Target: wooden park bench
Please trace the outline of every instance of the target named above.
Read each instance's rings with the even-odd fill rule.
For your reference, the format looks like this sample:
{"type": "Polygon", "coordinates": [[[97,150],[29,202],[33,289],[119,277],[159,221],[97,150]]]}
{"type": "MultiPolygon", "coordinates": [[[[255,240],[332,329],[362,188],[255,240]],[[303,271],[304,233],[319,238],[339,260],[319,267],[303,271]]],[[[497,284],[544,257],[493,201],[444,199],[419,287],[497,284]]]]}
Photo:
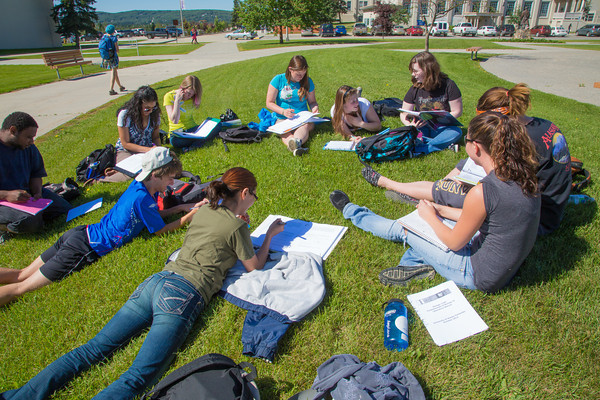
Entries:
{"type": "Polygon", "coordinates": [[[471,53],[471,60],[477,60],[478,58],[478,51],[482,50],[482,47],[469,47],[471,48],[467,48],[466,51],[470,51],[471,53]]]}
{"type": "Polygon", "coordinates": [[[88,64],[92,64],[92,61],[85,61],[81,53],[80,49],[72,49],[74,50],[54,51],[56,52],[45,53],[41,54],[46,65],[56,70],[59,79],[61,79],[59,69],[60,68],[78,65],[80,69],[83,76],[84,72],[82,66],[88,64]]]}

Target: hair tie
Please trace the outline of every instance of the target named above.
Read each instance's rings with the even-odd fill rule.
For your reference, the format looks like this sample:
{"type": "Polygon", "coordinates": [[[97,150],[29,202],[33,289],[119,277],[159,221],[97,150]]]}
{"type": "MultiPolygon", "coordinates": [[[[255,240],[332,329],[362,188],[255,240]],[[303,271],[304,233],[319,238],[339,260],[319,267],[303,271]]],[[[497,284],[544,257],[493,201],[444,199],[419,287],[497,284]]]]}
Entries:
{"type": "Polygon", "coordinates": [[[508,98],[509,94],[509,90],[506,91],[506,95],[508,98]]]}
{"type": "Polygon", "coordinates": [[[476,114],[479,115],[489,111],[490,112],[496,112],[500,113],[504,115],[509,115],[509,107],[499,107],[489,110],[480,110],[476,108],[476,114]]]}

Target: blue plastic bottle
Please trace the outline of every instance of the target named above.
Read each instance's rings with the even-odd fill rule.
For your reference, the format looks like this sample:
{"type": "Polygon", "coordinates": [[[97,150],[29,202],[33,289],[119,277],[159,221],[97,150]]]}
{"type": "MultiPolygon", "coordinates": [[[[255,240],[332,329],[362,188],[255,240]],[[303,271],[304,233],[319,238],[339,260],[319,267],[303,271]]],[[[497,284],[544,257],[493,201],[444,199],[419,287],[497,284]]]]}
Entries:
{"type": "Polygon", "coordinates": [[[595,202],[595,199],[587,195],[583,194],[576,194],[574,195],[570,195],[568,201],[569,204],[582,204],[595,202]]]}
{"type": "Polygon", "coordinates": [[[408,328],[407,310],[403,303],[400,299],[392,299],[385,303],[384,324],[384,345],[386,349],[391,350],[401,351],[407,348],[409,343],[408,328]]]}

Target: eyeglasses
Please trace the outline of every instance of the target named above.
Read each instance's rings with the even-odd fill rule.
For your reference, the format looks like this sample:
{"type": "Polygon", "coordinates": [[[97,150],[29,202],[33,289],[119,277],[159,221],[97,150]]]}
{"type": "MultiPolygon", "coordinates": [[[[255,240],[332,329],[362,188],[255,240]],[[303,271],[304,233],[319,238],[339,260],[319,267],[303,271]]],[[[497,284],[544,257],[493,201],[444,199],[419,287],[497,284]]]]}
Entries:
{"type": "Polygon", "coordinates": [[[254,196],[256,201],[258,200],[258,197],[255,192],[249,189],[249,193],[253,196],[254,196]]]}
{"type": "Polygon", "coordinates": [[[143,110],[145,112],[153,111],[157,109],[158,107],[159,106],[155,106],[151,108],[148,108],[144,107],[143,110]]]}

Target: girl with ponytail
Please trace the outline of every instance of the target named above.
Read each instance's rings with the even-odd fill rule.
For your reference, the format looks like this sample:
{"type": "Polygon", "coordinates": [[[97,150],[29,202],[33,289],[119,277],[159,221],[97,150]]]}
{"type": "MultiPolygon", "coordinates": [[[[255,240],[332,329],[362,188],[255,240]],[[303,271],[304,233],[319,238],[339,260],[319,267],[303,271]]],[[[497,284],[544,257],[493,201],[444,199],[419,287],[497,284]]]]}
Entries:
{"type": "Polygon", "coordinates": [[[148,332],[133,364],[121,377],[93,398],[98,399],[135,399],[165,371],[180,346],[185,340],[200,312],[221,287],[228,271],[239,259],[247,270],[262,269],[268,256],[268,250],[272,237],[284,230],[284,223],[277,219],[269,228],[261,248],[255,254],[247,223],[240,218],[257,199],[256,191],[257,183],[253,173],[243,168],[232,168],[223,175],[221,181],[211,182],[208,192],[208,201],[211,207],[203,206],[196,210],[177,259],[169,262],[162,271],[151,276],[141,283],[123,306],[98,335],[85,344],[62,356],[20,388],[0,393],[0,399],[14,399],[41,400],[47,398],[76,375],[94,364],[105,360],[116,350],[144,331],[148,332]]]}
{"type": "Polygon", "coordinates": [[[490,292],[498,291],[509,283],[531,250],[535,242],[540,213],[540,197],[537,192],[537,179],[535,173],[537,166],[534,148],[522,124],[515,118],[492,112],[479,115],[471,121],[465,140],[467,154],[486,171],[487,175],[466,194],[462,209],[439,205],[423,199],[418,204],[418,213],[450,250],[445,251],[409,231],[405,230],[399,222],[379,216],[366,208],[351,203],[343,192],[337,191],[330,196],[332,203],[357,226],[385,239],[409,243],[411,247],[406,251],[397,267],[388,268],[380,273],[380,281],[387,285],[404,285],[407,281],[432,275],[435,271],[462,287],[490,292]],[[440,216],[457,222],[452,229],[441,222],[440,216]]]}

